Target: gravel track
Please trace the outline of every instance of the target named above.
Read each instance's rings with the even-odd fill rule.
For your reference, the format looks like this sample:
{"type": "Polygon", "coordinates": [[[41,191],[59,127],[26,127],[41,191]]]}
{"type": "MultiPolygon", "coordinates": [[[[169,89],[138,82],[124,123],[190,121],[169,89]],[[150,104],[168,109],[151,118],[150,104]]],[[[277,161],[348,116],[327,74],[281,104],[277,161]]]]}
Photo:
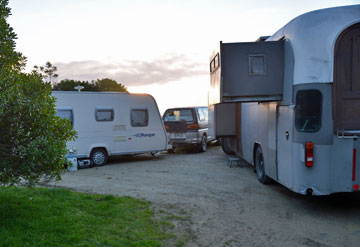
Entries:
{"type": "MultiPolygon", "coordinates": [[[[186,241],[186,246],[313,246],[321,247],[330,246],[360,246],[360,193],[354,194],[339,194],[322,197],[309,197],[296,194],[283,187],[275,182],[269,185],[263,185],[258,182],[252,168],[249,164],[244,164],[230,168],[226,165],[228,156],[224,154],[219,146],[211,146],[208,151],[204,153],[186,152],[182,151],[172,154],[162,153],[154,157],[145,154],[131,157],[124,157],[112,160],[105,166],[96,168],[82,169],[76,172],[67,172],[57,185],[78,191],[94,193],[100,193],[141,198],[151,201],[156,211],[180,216],[173,221],[175,225],[174,232],[186,241]]],[[[169,241],[163,245],[172,246],[177,243],[169,241]]]]}

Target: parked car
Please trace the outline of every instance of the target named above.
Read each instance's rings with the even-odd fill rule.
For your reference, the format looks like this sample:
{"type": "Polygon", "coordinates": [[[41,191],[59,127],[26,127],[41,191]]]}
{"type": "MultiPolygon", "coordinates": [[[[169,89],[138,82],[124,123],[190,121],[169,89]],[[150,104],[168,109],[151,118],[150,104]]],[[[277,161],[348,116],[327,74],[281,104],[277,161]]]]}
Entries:
{"type": "Polygon", "coordinates": [[[168,136],[168,140],[172,148],[168,149],[168,152],[173,152],[177,146],[193,146],[197,148],[199,152],[205,152],[207,149],[207,142],[213,140],[213,136],[209,136],[208,127],[208,107],[186,107],[182,108],[171,108],[166,110],[163,116],[164,125],[168,136]]]}

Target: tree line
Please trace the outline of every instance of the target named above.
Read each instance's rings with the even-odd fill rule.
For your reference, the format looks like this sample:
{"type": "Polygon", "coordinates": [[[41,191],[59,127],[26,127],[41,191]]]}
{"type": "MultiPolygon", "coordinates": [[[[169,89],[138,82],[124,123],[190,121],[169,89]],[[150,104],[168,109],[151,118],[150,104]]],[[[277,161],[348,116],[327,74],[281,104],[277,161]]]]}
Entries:
{"type": "Polygon", "coordinates": [[[42,76],[42,77],[45,82],[49,82],[52,86],[52,91],[74,91],[76,86],[81,86],[83,87],[82,91],[105,91],[124,92],[128,92],[127,87],[113,79],[106,78],[89,81],[84,81],[68,79],[64,79],[57,83],[53,80],[59,76],[56,72],[57,71],[57,67],[53,65],[49,61],[43,66],[34,66],[33,73],[36,73],[42,76]]]}

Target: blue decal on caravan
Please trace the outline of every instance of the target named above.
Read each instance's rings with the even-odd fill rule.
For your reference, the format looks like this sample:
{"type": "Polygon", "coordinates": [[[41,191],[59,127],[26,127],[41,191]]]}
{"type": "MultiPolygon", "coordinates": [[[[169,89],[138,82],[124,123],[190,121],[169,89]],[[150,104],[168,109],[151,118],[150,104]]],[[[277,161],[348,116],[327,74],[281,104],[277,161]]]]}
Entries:
{"type": "Polygon", "coordinates": [[[138,138],[148,137],[152,138],[151,137],[155,136],[155,133],[148,133],[150,134],[142,133],[138,133],[134,135],[134,136],[138,138]]]}

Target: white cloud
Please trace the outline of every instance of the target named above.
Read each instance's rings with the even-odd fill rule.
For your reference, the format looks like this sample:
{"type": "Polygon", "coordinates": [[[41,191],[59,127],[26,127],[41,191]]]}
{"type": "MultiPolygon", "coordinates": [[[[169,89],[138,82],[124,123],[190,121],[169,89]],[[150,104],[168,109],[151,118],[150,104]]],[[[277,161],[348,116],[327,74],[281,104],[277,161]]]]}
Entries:
{"type": "Polygon", "coordinates": [[[127,60],[123,62],[110,62],[106,63],[94,60],[84,61],[77,61],[66,63],[55,63],[58,69],[59,79],[70,79],[91,81],[100,78],[111,78],[127,86],[135,86],[153,84],[163,84],[168,82],[177,81],[186,78],[202,75],[207,75],[208,73],[206,66],[190,59],[186,56],[182,54],[169,54],[150,61],[132,60],[127,60]]]}

